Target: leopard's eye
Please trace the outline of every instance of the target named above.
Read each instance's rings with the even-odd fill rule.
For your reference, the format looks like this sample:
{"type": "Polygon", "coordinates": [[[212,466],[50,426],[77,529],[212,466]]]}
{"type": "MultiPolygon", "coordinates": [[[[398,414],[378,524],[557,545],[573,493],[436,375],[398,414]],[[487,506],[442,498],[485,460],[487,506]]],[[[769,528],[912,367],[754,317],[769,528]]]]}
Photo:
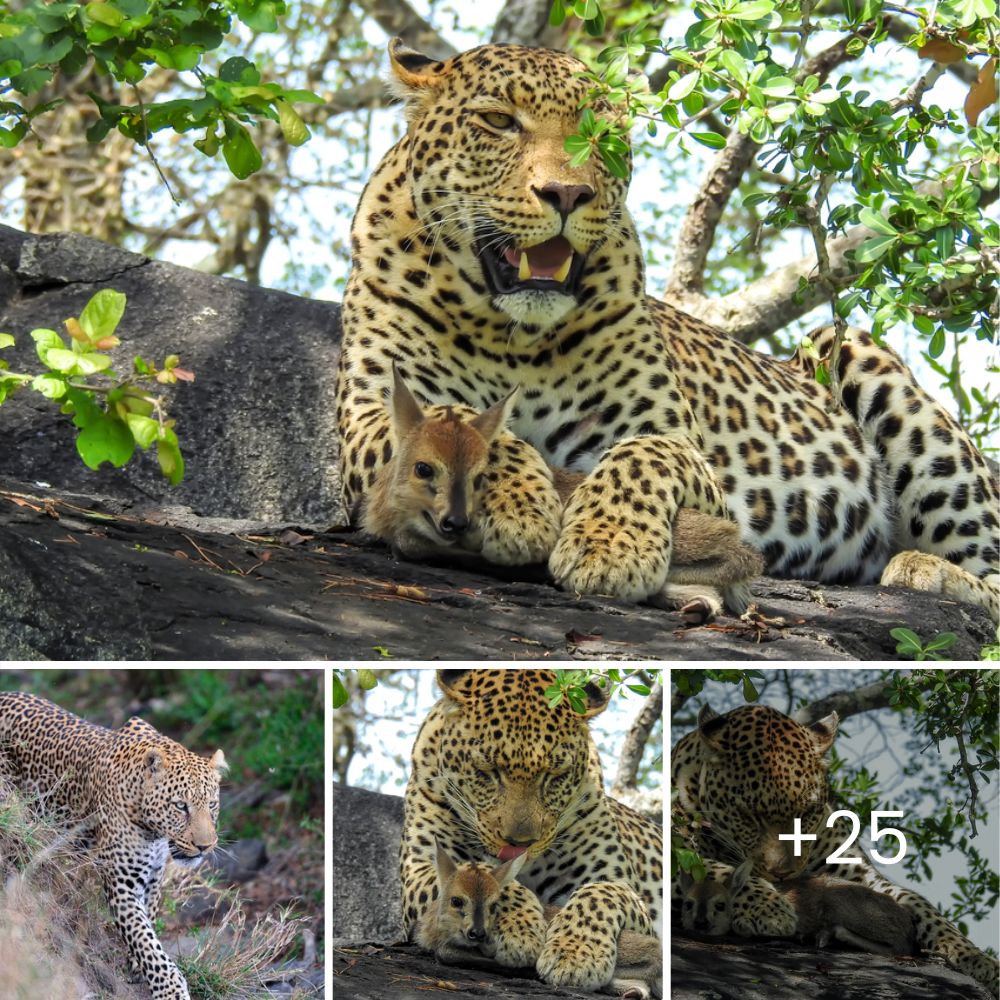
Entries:
{"type": "Polygon", "coordinates": [[[515,129],[517,124],[515,118],[511,115],[503,112],[493,111],[481,112],[480,115],[484,122],[492,128],[503,131],[515,129]]]}
{"type": "Polygon", "coordinates": [[[424,462],[417,462],[414,467],[414,473],[418,478],[427,480],[433,478],[434,474],[434,471],[432,466],[424,462]]]}
{"type": "Polygon", "coordinates": [[[178,801],[173,802],[174,807],[186,814],[188,812],[189,808],[187,803],[183,801],[178,801]]]}

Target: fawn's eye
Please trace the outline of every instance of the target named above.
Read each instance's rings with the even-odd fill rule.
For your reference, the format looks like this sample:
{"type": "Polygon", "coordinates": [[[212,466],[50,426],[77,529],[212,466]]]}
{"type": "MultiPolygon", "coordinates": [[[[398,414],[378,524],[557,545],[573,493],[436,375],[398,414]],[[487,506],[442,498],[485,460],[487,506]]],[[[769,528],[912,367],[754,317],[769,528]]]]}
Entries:
{"type": "Polygon", "coordinates": [[[481,112],[480,116],[486,124],[495,129],[505,131],[516,128],[516,119],[511,115],[503,112],[493,111],[481,112]]]}
{"type": "Polygon", "coordinates": [[[434,471],[431,465],[424,462],[417,462],[414,467],[414,474],[421,479],[431,479],[434,475],[434,471]]]}
{"type": "Polygon", "coordinates": [[[453,896],[450,901],[452,907],[456,909],[462,909],[464,905],[464,899],[461,897],[453,896]]]}

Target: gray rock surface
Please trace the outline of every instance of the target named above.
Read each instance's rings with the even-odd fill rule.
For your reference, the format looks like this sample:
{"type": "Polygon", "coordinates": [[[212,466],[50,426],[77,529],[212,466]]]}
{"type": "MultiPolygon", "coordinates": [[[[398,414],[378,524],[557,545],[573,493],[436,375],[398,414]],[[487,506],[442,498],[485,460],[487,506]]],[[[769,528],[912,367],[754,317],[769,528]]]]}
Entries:
{"type": "Polygon", "coordinates": [[[333,783],[332,824],[329,837],[333,845],[333,906],[330,932],[334,946],[386,945],[402,941],[404,937],[400,904],[401,892],[398,868],[398,857],[403,818],[403,798],[333,783]]]}
{"type": "Polygon", "coordinates": [[[671,997],[675,1000],[847,1000],[993,1000],[991,994],[977,982],[942,965],[918,959],[883,957],[855,951],[814,949],[788,941],[696,941],[676,936],[671,941],[671,997]]]}
{"type": "Polygon", "coordinates": [[[3,352],[13,371],[39,371],[30,331],[43,326],[64,335],[63,320],[78,313],[96,290],[107,287],[126,293],[128,300],[114,356],[121,370],[128,370],[136,353],[159,365],[167,354],[177,354],[196,381],[174,387],[169,413],[176,419],[187,473],[181,486],[171,489],[148,454],[120,469],[87,470],[73,448],[74,432],[68,417],[36,393],[23,390],[0,409],[0,474],[80,491],[110,494],[136,502],[180,504],[205,515],[327,526],[343,522],[339,498],[336,435],[332,403],[339,346],[339,305],[298,297],[148,259],[72,233],[36,237],[0,225],[0,330],[16,337],[16,346],[3,352]]]}
{"type": "Polygon", "coordinates": [[[396,561],[385,548],[362,542],[354,533],[305,535],[242,522],[238,534],[219,533],[219,524],[176,509],[136,511],[119,500],[68,494],[7,482],[0,475],[0,658],[111,659],[126,655],[170,660],[269,659],[376,659],[385,652],[397,659],[525,659],[806,660],[893,659],[896,655],[889,629],[905,624],[925,638],[944,630],[960,636],[951,656],[971,660],[993,634],[985,612],[936,597],[898,589],[828,587],[762,578],[754,583],[762,616],[748,622],[723,617],[706,627],[687,628],[678,615],[603,598],[576,598],[534,578],[396,561]]]}

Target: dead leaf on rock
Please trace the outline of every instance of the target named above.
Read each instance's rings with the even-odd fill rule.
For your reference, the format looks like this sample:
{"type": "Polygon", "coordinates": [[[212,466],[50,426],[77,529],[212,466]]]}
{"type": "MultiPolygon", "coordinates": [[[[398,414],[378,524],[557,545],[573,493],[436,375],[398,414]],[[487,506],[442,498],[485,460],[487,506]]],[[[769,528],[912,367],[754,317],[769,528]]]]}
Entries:
{"type": "Polygon", "coordinates": [[[970,127],[975,127],[980,114],[996,100],[996,58],[991,58],[982,67],[975,82],[970,89],[965,102],[964,110],[967,121],[970,127]]]}
{"type": "Polygon", "coordinates": [[[281,545],[290,546],[288,547],[299,545],[309,540],[313,537],[301,534],[290,528],[285,530],[278,536],[277,540],[281,545]]]}
{"type": "Polygon", "coordinates": [[[174,550],[173,555],[178,558],[184,559],[185,560],[189,560],[189,556],[184,551],[180,550],[174,550]]]}
{"type": "Polygon", "coordinates": [[[589,634],[580,632],[576,630],[571,630],[565,634],[565,638],[569,643],[577,645],[582,643],[593,642],[598,642],[603,640],[603,635],[600,633],[589,634]]]}

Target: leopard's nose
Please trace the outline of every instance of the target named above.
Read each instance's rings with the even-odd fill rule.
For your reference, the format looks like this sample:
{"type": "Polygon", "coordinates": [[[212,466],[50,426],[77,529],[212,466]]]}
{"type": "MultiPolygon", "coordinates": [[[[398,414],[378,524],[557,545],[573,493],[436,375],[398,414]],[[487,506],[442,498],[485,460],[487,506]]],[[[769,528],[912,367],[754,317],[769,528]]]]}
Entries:
{"type": "Polygon", "coordinates": [[[570,214],[582,205],[592,200],[596,194],[591,185],[581,184],[570,185],[551,182],[539,187],[531,188],[538,199],[556,209],[564,220],[570,214]]]}

